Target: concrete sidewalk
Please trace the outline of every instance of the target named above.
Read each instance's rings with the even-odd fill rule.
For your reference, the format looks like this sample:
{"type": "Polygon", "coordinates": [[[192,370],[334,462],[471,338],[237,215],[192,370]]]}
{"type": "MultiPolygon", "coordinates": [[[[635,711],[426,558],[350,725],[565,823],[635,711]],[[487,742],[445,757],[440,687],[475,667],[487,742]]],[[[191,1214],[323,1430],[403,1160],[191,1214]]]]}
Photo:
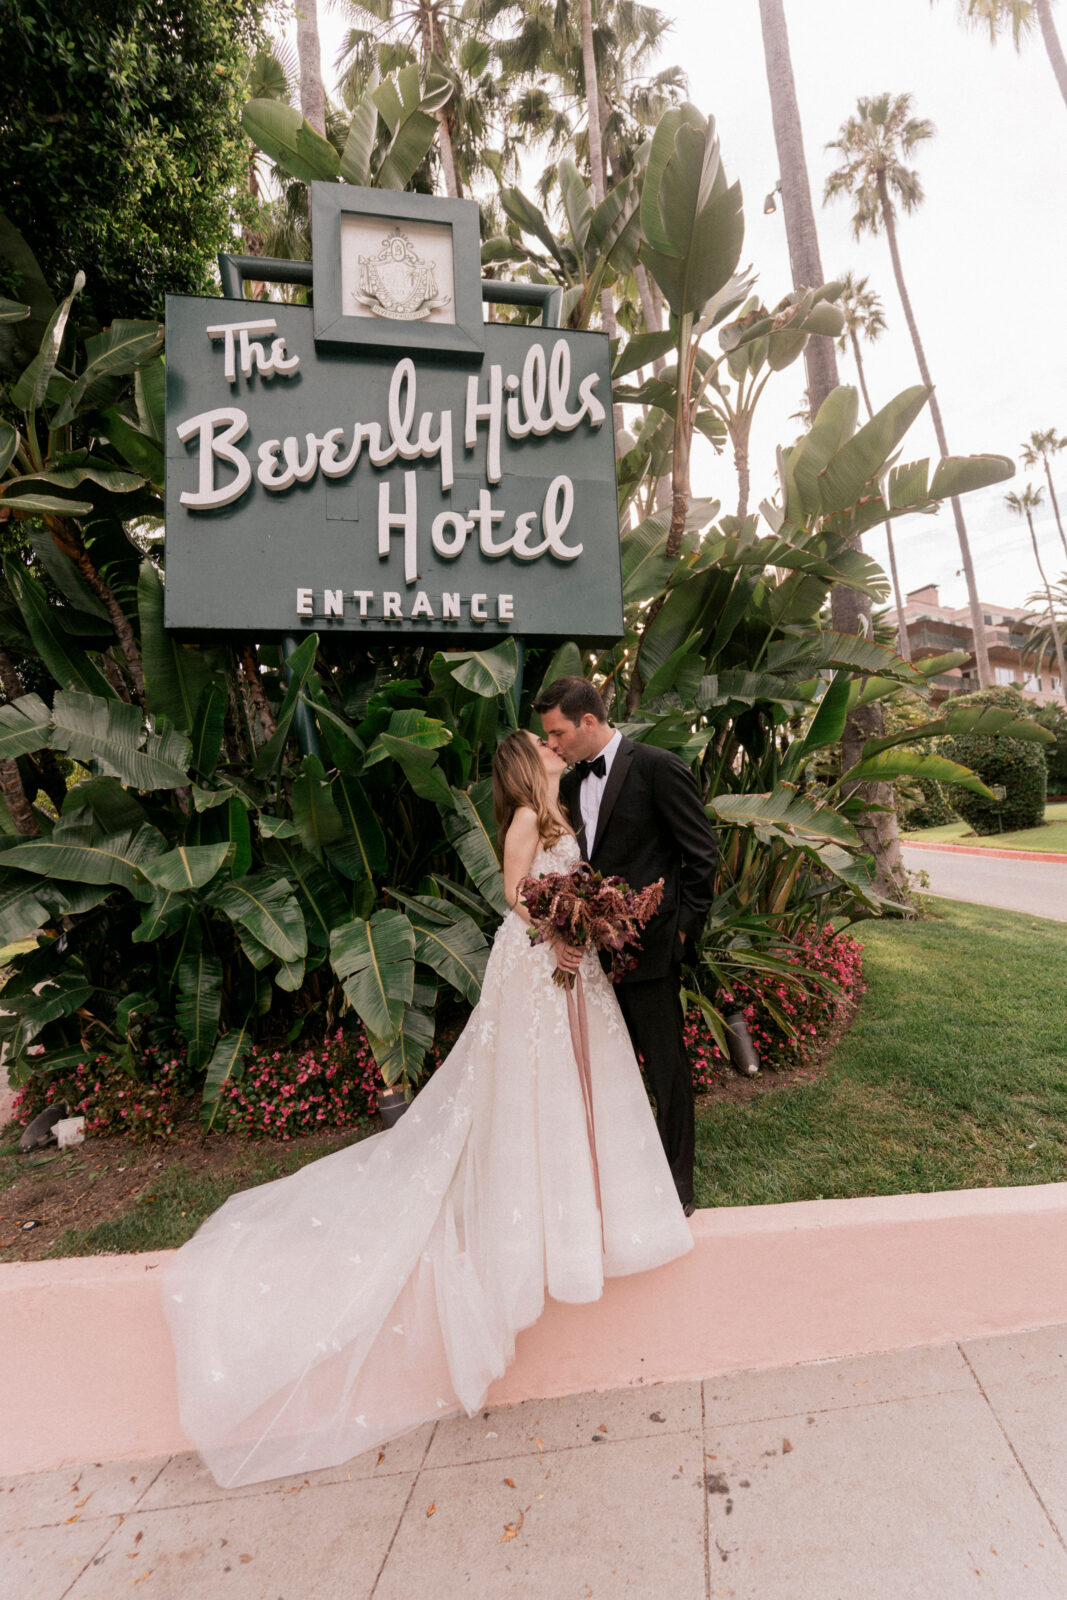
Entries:
{"type": "Polygon", "coordinates": [[[429,1427],[344,1467],[238,1491],[219,1491],[193,1455],[72,1468],[0,1480],[0,1595],[11,1600],[115,1600],[137,1588],[144,1600],[441,1600],[521,1595],[527,1600],[1019,1600],[1062,1600],[1067,1594],[1067,1383],[1067,1325],[1028,1332],[682,1383],[641,1386],[506,1407],[429,1427]]]}

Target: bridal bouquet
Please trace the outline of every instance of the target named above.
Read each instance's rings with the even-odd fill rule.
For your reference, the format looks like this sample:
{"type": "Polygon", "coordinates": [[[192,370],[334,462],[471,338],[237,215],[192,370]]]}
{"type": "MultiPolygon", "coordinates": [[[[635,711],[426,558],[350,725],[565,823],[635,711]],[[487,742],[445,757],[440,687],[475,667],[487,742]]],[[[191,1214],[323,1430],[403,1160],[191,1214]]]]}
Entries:
{"type": "MultiPolygon", "coordinates": [[[[591,946],[610,953],[610,977],[614,983],[637,965],[636,952],[640,947],[639,932],[659,907],[664,887],[662,878],[640,891],[633,891],[621,876],[606,877],[583,862],[567,873],[551,873],[539,878],[527,877],[519,886],[520,897],[531,919],[530,938],[534,944],[550,941],[583,951],[591,946]]],[[[556,985],[573,988],[575,974],[556,969],[553,975],[556,985]]]]}

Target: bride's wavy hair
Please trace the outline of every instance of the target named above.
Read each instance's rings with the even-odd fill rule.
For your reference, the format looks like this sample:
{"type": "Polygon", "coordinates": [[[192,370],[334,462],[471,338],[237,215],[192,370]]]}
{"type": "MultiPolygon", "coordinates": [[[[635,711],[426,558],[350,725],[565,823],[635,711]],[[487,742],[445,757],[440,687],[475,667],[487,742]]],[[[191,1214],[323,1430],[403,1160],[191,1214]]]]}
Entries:
{"type": "Polygon", "coordinates": [[[522,729],[510,734],[497,748],[492,762],[492,786],[494,813],[498,828],[497,842],[498,852],[502,858],[505,838],[517,810],[525,805],[536,813],[539,836],[543,845],[547,847],[557,843],[565,831],[549,809],[547,783],[543,766],[529,735],[522,729]]]}

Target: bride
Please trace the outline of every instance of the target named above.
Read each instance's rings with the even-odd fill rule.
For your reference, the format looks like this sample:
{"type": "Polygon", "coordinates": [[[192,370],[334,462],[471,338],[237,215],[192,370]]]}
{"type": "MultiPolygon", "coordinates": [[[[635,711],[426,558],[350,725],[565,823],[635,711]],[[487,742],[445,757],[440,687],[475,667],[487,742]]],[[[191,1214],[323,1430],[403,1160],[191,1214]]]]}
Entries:
{"type": "Polygon", "coordinates": [[[175,1347],[182,1426],[221,1486],[235,1486],[341,1463],[431,1419],[477,1411],[514,1356],[516,1334],[540,1317],[546,1293],[563,1302],[599,1299],[605,1277],[645,1271],[682,1255],[693,1245],[615,995],[595,956],[531,942],[517,888],[525,876],[572,869],[580,851],[557,794],[565,762],[532,733],[520,730],[502,742],[493,761],[493,784],[509,910],[496,934],[478,1003],[455,1046],[394,1127],[333,1153],[282,1179],[231,1197],[176,1254],[164,1277],[163,1302],[175,1347]],[[573,993],[551,980],[556,964],[579,971],[573,993]]]}

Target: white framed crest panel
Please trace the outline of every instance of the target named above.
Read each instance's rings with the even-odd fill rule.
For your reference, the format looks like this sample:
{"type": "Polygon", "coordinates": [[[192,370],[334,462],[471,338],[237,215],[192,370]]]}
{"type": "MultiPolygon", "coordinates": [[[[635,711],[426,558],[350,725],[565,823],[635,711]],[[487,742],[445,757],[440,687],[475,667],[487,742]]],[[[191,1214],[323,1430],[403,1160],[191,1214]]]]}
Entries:
{"type": "Polygon", "coordinates": [[[315,342],[401,349],[412,354],[481,360],[485,345],[481,290],[479,207],[474,202],[331,183],[311,184],[314,328],[315,342]]]}

